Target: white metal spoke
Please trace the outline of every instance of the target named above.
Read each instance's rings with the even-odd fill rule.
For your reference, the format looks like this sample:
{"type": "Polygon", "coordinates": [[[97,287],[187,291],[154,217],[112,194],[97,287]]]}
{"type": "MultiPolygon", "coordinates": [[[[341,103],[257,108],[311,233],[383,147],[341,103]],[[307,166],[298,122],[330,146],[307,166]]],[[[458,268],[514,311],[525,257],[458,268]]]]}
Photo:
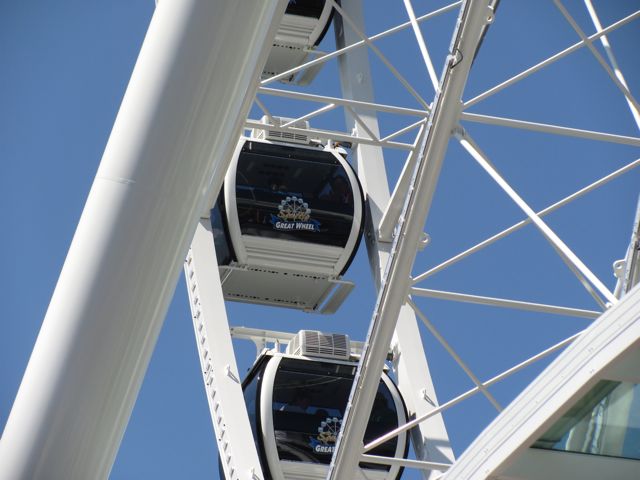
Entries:
{"type": "Polygon", "coordinates": [[[391,63],[386,57],[371,41],[364,33],[360,31],[354,23],[339,5],[333,0],[327,0],[332,3],[334,8],[339,12],[342,17],[349,25],[361,38],[366,44],[378,57],[405,88],[424,108],[429,109],[429,105],[391,63]]]}
{"type": "MultiPolygon", "coordinates": [[[[365,445],[363,451],[365,453],[390,440],[402,433],[409,430],[419,424],[431,417],[441,413],[468,398],[480,392],[479,385],[459,395],[435,408],[426,414],[416,418],[378,438],[365,445]]],[[[503,380],[530,365],[565,347],[571,343],[583,333],[581,331],[561,341],[539,353],[482,383],[483,387],[488,387],[503,380]]]]}
{"type": "Polygon", "coordinates": [[[385,141],[390,140],[396,137],[404,134],[426,123],[426,119],[424,119],[413,123],[382,138],[381,141],[385,141]]]}
{"type": "Polygon", "coordinates": [[[451,464],[432,462],[413,460],[364,454],[361,457],[361,461],[371,463],[386,465],[395,465],[412,468],[428,470],[446,471],[451,465],[451,464]]]}
{"type": "MultiPolygon", "coordinates": [[[[624,87],[628,89],[629,88],[622,72],[618,64],[607,36],[603,34],[600,38],[600,41],[604,48],[610,63],[616,76],[624,87]]],[[[603,28],[596,11],[592,4],[591,0],[584,0],[587,9],[598,33],[602,32],[603,28]]],[[[626,99],[637,126],[640,130],[640,113],[633,103],[626,99]]]]}
{"type": "Polygon", "coordinates": [[[304,121],[317,116],[328,111],[333,110],[337,106],[334,104],[329,104],[300,117],[290,121],[283,124],[282,123],[282,127],[286,128],[298,122],[304,121]]]}
{"type": "MultiPolygon", "coordinates": [[[[402,433],[407,431],[432,417],[432,416],[440,414],[448,409],[473,396],[481,391],[479,385],[469,390],[448,401],[433,409],[428,413],[416,418],[378,438],[365,445],[362,451],[365,453],[390,440],[402,433]]],[[[488,382],[484,382],[483,386],[490,386],[488,382]]]]}
{"type": "MultiPolygon", "coordinates": [[[[441,271],[463,259],[483,249],[514,232],[531,223],[531,219],[527,218],[490,237],[470,248],[454,256],[414,278],[414,284],[424,280],[429,277],[441,271]]],[[[545,216],[565,205],[618,177],[634,168],[640,166],[640,158],[583,188],[542,210],[535,213],[540,217],[545,216]]]]}
{"type": "Polygon", "coordinates": [[[423,36],[418,23],[410,0],[404,0],[404,5],[408,15],[422,56],[435,92],[438,92],[438,79],[430,56],[423,36]]]}
{"type": "Polygon", "coordinates": [[[473,373],[468,365],[464,362],[460,356],[439,332],[422,311],[417,306],[410,298],[406,301],[431,333],[445,349],[472,381],[476,385],[498,412],[502,411],[502,407],[493,396],[480,381],[477,376],[473,373]]]}
{"type": "Polygon", "coordinates": [[[471,138],[467,134],[459,136],[460,143],[463,147],[525,213],[541,232],[546,239],[557,249],[558,253],[570,263],[612,304],[616,303],[617,299],[608,289],[549,227],[544,222],[504,179],[491,164],[488,159],[471,138]]]}
{"type": "Polygon", "coordinates": [[[515,128],[558,135],[608,142],[634,146],[640,146],[640,138],[592,131],[553,125],[512,119],[500,117],[463,112],[460,117],[463,120],[492,125],[515,128]]]}
{"type": "Polygon", "coordinates": [[[370,110],[409,116],[427,117],[429,113],[429,108],[424,110],[388,105],[346,99],[285,90],[262,87],[258,89],[258,93],[263,94],[288,98],[307,101],[345,106],[351,106],[357,109],[366,109],[370,110]]]}
{"type": "Polygon", "coordinates": [[[573,273],[584,288],[592,297],[600,307],[601,309],[605,310],[611,306],[611,303],[607,303],[598,293],[592,284],[574,263],[571,262],[555,244],[551,244],[552,248],[555,250],[559,257],[573,273]]]}
{"type": "MultiPolygon", "coordinates": [[[[464,103],[464,110],[474,105],[511,85],[512,85],[547,66],[577,50],[586,45],[586,42],[582,40],[544,60],[524,71],[499,84],[469,100],[464,103]]],[[[638,11],[614,23],[608,27],[588,37],[590,41],[595,40],[640,17],[640,11],[638,11]]]]}
{"type": "MultiPolygon", "coordinates": [[[[337,57],[357,48],[367,45],[366,40],[360,40],[333,52],[328,53],[322,56],[286,71],[261,81],[261,85],[264,86],[292,75],[298,72],[328,61],[333,58],[337,57]]],[[[460,6],[461,0],[453,3],[417,18],[417,22],[420,23],[431,18],[433,18],[450,11],[460,6]]],[[[371,42],[382,38],[405,29],[412,25],[409,21],[369,37],[367,38],[371,42]]]]}
{"type": "Polygon", "coordinates": [[[358,114],[353,108],[349,106],[344,107],[350,112],[353,117],[355,121],[365,132],[369,137],[369,138],[378,142],[382,143],[379,138],[375,135],[358,114]]]}
{"type": "Polygon", "coordinates": [[[261,102],[259,98],[256,96],[254,100],[254,101],[258,107],[262,110],[265,115],[270,122],[273,122],[273,117],[269,110],[266,107],[263,102],[261,102]]]}
{"type": "Polygon", "coordinates": [[[585,318],[594,319],[600,316],[603,312],[580,309],[513,300],[451,292],[420,288],[411,288],[411,294],[424,297],[468,303],[523,310],[585,318]]]}
{"type": "Polygon", "coordinates": [[[553,0],[555,5],[561,12],[565,18],[589,49],[617,87],[619,88],[627,100],[633,107],[636,111],[640,110],[640,107],[635,99],[627,87],[620,80],[611,69],[605,60],[585,34],[564,6],[560,0],[553,0]]]}
{"type": "Polygon", "coordinates": [[[379,224],[378,233],[379,241],[392,242],[392,233],[396,226],[403,207],[403,200],[407,194],[418,157],[417,146],[422,140],[426,127],[423,125],[418,133],[414,146],[417,147],[409,153],[406,160],[402,171],[391,196],[386,209],[379,224]]]}

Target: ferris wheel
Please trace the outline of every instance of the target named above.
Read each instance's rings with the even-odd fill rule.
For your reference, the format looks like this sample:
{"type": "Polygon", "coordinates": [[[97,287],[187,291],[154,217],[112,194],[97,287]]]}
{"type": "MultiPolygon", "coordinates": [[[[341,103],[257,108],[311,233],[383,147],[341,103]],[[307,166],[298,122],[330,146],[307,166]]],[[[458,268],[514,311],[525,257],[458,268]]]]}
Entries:
{"type": "Polygon", "coordinates": [[[0,478],[104,478],[109,475],[178,278],[183,269],[203,381],[218,453],[220,479],[512,479],[632,477],[640,468],[638,446],[640,311],[639,262],[640,108],[635,92],[640,76],[636,52],[640,11],[632,2],[502,2],[491,0],[444,2],[364,2],[360,0],[276,2],[221,2],[159,1],[57,287],[0,444],[0,478]]]}

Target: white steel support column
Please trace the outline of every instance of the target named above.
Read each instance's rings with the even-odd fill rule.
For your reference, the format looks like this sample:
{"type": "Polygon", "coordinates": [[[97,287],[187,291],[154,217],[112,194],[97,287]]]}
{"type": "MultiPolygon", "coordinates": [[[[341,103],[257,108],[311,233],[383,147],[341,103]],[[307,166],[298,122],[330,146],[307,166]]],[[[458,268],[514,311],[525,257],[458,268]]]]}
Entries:
{"type": "Polygon", "coordinates": [[[467,0],[463,4],[454,35],[449,56],[442,75],[439,92],[434,100],[429,117],[426,136],[419,146],[420,152],[414,177],[392,249],[371,323],[369,333],[355,378],[341,433],[339,437],[329,473],[329,480],[341,480],[353,478],[363,449],[362,441],[388,347],[391,341],[396,323],[408,292],[411,272],[418,244],[429,209],[442,162],[452,131],[459,118],[462,94],[483,27],[494,18],[489,7],[489,0],[467,0]]]}
{"type": "Polygon", "coordinates": [[[249,421],[234,353],[224,302],[217,262],[213,236],[209,218],[204,218],[198,225],[185,264],[185,274],[193,320],[196,340],[206,393],[222,466],[227,480],[260,480],[264,479],[249,421]]]}
{"type": "MultiPolygon", "coordinates": [[[[437,399],[414,312],[405,304],[401,309],[392,345],[393,350],[402,354],[395,356],[394,368],[399,388],[407,405],[410,416],[422,416],[437,406],[437,399]]],[[[388,260],[391,243],[380,242],[378,232],[384,213],[391,199],[382,151],[378,146],[358,144],[355,151],[358,175],[366,195],[372,221],[367,225],[366,240],[371,267],[378,289],[388,260]]],[[[371,103],[374,97],[369,64],[366,50],[356,48],[338,57],[344,99],[371,103]]],[[[412,430],[412,444],[418,459],[438,463],[452,463],[453,455],[445,426],[441,415],[435,415],[412,430]]],[[[336,16],[337,48],[341,49],[360,40],[354,31],[336,16]]],[[[342,7],[351,20],[364,32],[361,0],[343,0],[342,7]]],[[[356,112],[374,134],[379,137],[379,128],[375,111],[356,107],[356,112]]],[[[359,128],[352,115],[346,110],[347,130],[359,128]]],[[[437,474],[437,470],[423,470],[422,477],[428,479],[437,474]]]]}
{"type": "Polygon", "coordinates": [[[209,188],[219,188],[253,95],[280,16],[287,3],[283,0],[216,0],[160,0],[148,31],[109,140],[0,443],[0,479],[107,479],[143,378],[209,188]]]}

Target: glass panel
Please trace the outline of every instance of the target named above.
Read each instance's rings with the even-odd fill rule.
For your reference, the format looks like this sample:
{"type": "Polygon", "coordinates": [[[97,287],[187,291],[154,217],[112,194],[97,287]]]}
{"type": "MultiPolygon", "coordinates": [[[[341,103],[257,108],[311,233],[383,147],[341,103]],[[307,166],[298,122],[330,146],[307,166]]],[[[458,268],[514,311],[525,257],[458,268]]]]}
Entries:
{"type": "Polygon", "coordinates": [[[254,439],[257,438],[257,418],[259,401],[258,396],[258,384],[260,383],[263,372],[262,367],[252,378],[248,378],[245,382],[247,382],[243,388],[244,392],[243,392],[245,400],[247,411],[254,439]]]}
{"type": "MultiPolygon", "coordinates": [[[[329,464],[334,448],[352,385],[355,367],[334,365],[328,363],[303,361],[292,359],[282,359],[274,382],[273,401],[274,429],[280,459],[329,464]]],[[[397,414],[391,393],[385,384],[380,381],[371,417],[365,436],[365,443],[398,426],[397,414]]],[[[394,456],[398,439],[394,439],[369,452],[374,455],[394,456]]],[[[389,466],[366,464],[367,468],[389,470],[389,466]]]]}
{"type": "MultiPolygon", "coordinates": [[[[248,415],[248,417],[262,468],[266,472],[268,471],[266,459],[264,457],[264,447],[262,443],[262,437],[259,433],[260,429],[260,391],[262,380],[266,366],[271,357],[264,357],[263,355],[253,367],[242,383],[243,393],[248,415]]],[[[220,478],[226,478],[221,473],[220,478]]]]}
{"type": "Polygon", "coordinates": [[[554,426],[532,446],[538,448],[627,458],[640,460],[640,384],[604,380],[600,382],[559,420],[554,426]]]}
{"type": "Polygon", "coordinates": [[[289,0],[288,5],[286,9],[287,14],[297,15],[309,17],[319,18],[324,8],[325,0],[289,0]]]}
{"type": "Polygon", "coordinates": [[[228,265],[233,259],[233,254],[230,245],[230,241],[228,237],[228,232],[226,226],[226,219],[223,218],[224,206],[223,200],[224,196],[222,192],[218,198],[218,200],[210,213],[210,217],[215,248],[218,265],[228,265]]]}
{"type": "Polygon", "coordinates": [[[328,152],[247,141],[239,157],[236,178],[236,191],[238,215],[242,234],[330,245],[343,247],[347,244],[353,220],[354,205],[353,192],[345,170],[336,158],[328,152]]]}

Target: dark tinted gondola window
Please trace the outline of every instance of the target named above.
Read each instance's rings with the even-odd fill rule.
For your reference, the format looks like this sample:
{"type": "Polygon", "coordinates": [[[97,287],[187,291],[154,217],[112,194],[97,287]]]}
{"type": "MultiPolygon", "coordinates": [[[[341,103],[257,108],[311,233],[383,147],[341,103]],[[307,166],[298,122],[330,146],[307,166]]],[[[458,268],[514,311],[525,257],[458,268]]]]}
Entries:
{"type": "Polygon", "coordinates": [[[261,398],[260,393],[261,384],[265,369],[270,357],[262,357],[253,367],[245,379],[242,384],[244,398],[247,410],[249,420],[252,432],[259,454],[262,467],[264,471],[268,471],[266,460],[264,457],[264,448],[262,444],[260,432],[260,402],[261,398]]]}
{"type": "Polygon", "coordinates": [[[353,220],[354,208],[354,193],[345,170],[336,158],[329,152],[247,141],[239,157],[236,175],[236,191],[238,215],[242,234],[345,247],[348,240],[353,220]]]}
{"type": "Polygon", "coordinates": [[[258,391],[257,387],[260,381],[263,372],[259,371],[246,385],[244,388],[244,396],[249,419],[254,438],[257,438],[257,430],[258,398],[258,391]]]}
{"type": "Polygon", "coordinates": [[[218,265],[228,265],[234,259],[232,251],[230,247],[231,242],[228,237],[228,231],[226,225],[226,221],[223,217],[224,207],[223,196],[221,193],[215,206],[210,212],[210,217],[215,248],[218,265]]]}
{"type": "Polygon", "coordinates": [[[323,10],[325,4],[325,0],[289,0],[286,10],[286,14],[298,15],[308,17],[319,18],[323,10]]]}
{"type": "MultiPolygon", "coordinates": [[[[302,361],[294,359],[282,359],[274,380],[273,403],[274,429],[278,453],[281,460],[288,460],[328,464],[331,458],[350,392],[353,380],[354,367],[343,366],[325,363],[302,361]]],[[[397,412],[390,391],[381,380],[365,436],[365,442],[372,440],[398,426],[397,412]]],[[[394,456],[398,439],[393,439],[371,451],[372,455],[394,456]]],[[[366,464],[367,468],[389,470],[389,466],[366,464]]]]}

